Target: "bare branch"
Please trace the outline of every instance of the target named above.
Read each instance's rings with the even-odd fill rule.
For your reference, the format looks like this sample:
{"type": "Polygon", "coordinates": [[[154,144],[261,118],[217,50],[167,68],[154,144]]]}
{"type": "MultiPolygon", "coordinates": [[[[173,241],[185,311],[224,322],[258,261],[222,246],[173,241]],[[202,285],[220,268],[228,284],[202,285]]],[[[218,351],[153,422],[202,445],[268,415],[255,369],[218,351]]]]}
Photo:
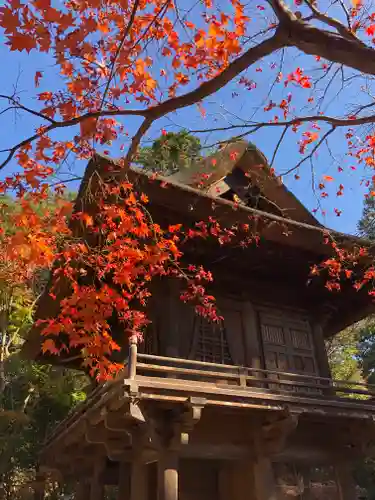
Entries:
{"type": "Polygon", "coordinates": [[[283,130],[278,142],[275,149],[270,163],[270,167],[272,168],[278,151],[285,136],[288,130],[288,126],[285,126],[284,130],[283,130]]]}
{"type": "Polygon", "coordinates": [[[296,164],[296,165],[285,172],[284,172],[280,175],[287,175],[296,170],[307,160],[312,158],[315,152],[316,152],[323,142],[325,142],[328,137],[335,131],[335,127],[333,127],[327,131],[315,145],[312,149],[309,155],[306,156],[296,164]]]}
{"type": "Polygon", "coordinates": [[[249,122],[242,124],[228,125],[230,126],[206,129],[190,130],[189,133],[202,133],[222,131],[228,131],[234,129],[238,129],[253,128],[259,130],[260,128],[271,127],[289,127],[295,125],[300,125],[304,123],[315,122],[325,122],[337,128],[339,127],[350,126],[350,127],[375,123],[375,115],[371,115],[357,118],[337,118],[325,115],[312,115],[310,116],[298,117],[288,121],[266,122],[249,122]]]}
{"type": "Polygon", "coordinates": [[[27,107],[23,105],[14,97],[0,94],[0,99],[5,99],[14,104],[15,105],[11,107],[6,109],[5,111],[12,109],[19,109],[27,112],[44,120],[48,121],[53,124],[56,123],[55,120],[51,119],[51,118],[46,116],[39,112],[27,107]]]}

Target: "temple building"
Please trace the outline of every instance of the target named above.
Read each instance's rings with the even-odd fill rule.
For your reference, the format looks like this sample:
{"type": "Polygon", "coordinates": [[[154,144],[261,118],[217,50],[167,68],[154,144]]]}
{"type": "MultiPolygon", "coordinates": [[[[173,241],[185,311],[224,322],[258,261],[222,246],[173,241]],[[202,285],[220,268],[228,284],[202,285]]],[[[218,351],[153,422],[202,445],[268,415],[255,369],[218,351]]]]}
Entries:
{"type": "MultiPolygon", "coordinates": [[[[193,308],[181,301],[178,280],[156,280],[148,308],[152,322],[141,345],[123,343],[121,355],[126,367],[116,379],[96,386],[81,405],[55,429],[44,444],[40,459],[41,464],[60,473],[65,480],[76,484],[76,499],[103,500],[105,491],[112,487],[119,500],[266,500],[307,499],[352,500],[357,498],[351,470],[355,461],[371,454],[375,435],[373,389],[361,383],[332,381],[324,341],[374,311],[374,304],[365,289],[357,291],[348,282],[338,294],[326,289],[324,276],[310,278],[310,268],[331,256],[332,248],[323,241],[324,228],[276,176],[271,174],[264,157],[252,144],[237,142],[226,146],[212,158],[205,159],[192,171],[183,171],[168,177],[150,180],[150,175],[134,167],[127,174],[133,183],[148,196],[153,220],[162,226],[179,223],[190,226],[213,215],[223,226],[248,224],[260,234],[260,242],[244,248],[237,244],[221,245],[214,241],[190,241],[184,250],[186,261],[206,266],[215,276],[212,290],[225,321],[216,325],[195,314],[193,308]]],[[[70,352],[57,357],[41,353],[42,338],[39,327],[35,323],[23,348],[24,357],[80,370],[80,364],[70,352]]],[[[106,164],[116,165],[115,161],[97,154],[88,164],[75,205],[75,211],[87,210],[87,191],[94,175],[106,176],[106,164]]],[[[36,320],[58,315],[59,302],[49,296],[50,283],[38,302],[36,320]]],[[[366,245],[356,237],[335,233],[334,237],[342,246],[366,245]]],[[[78,226],[72,228],[77,237],[83,237],[78,226]]],[[[68,292],[61,286],[59,300],[68,292]]],[[[120,168],[112,177],[124,175],[120,168]]]]}

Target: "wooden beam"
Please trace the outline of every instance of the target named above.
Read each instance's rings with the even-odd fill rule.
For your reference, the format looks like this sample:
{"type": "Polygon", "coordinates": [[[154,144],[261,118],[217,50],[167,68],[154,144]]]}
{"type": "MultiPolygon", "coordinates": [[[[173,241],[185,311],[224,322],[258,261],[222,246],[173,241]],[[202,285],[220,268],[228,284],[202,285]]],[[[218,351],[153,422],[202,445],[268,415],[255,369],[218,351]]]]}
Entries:
{"type": "Polygon", "coordinates": [[[159,454],[158,469],[158,500],[178,500],[178,456],[176,452],[172,450],[164,450],[159,454]]]}

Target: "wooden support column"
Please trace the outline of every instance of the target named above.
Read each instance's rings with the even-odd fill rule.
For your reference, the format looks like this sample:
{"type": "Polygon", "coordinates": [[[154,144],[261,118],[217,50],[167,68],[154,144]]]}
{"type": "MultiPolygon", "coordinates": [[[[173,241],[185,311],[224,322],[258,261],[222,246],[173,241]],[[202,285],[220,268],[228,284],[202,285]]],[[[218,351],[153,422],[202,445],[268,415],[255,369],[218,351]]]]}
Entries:
{"type": "Polygon", "coordinates": [[[331,374],[328,359],[327,353],[325,347],[323,331],[322,327],[320,323],[312,324],[312,331],[314,342],[315,352],[318,365],[319,375],[326,378],[331,378],[331,374]]]}
{"type": "Polygon", "coordinates": [[[130,490],[131,486],[130,481],[130,475],[131,465],[130,463],[121,461],[119,464],[118,490],[118,500],[130,500],[130,490]]]}
{"type": "Polygon", "coordinates": [[[75,488],[74,499],[77,500],[87,500],[89,493],[90,488],[87,482],[83,480],[76,483],[75,488]]]}
{"type": "Polygon", "coordinates": [[[158,469],[158,500],[178,500],[178,453],[174,450],[164,450],[159,454],[158,469]]]}
{"type": "Polygon", "coordinates": [[[131,465],[130,490],[130,500],[147,500],[148,492],[148,483],[147,468],[146,464],[142,460],[140,456],[136,456],[131,465]]]}
{"type": "Polygon", "coordinates": [[[45,478],[44,474],[41,473],[38,468],[35,479],[34,494],[34,500],[44,500],[45,496],[45,478]]]}
{"type": "Polygon", "coordinates": [[[339,495],[340,500],[352,500],[356,498],[356,490],[355,485],[352,468],[350,463],[339,463],[336,467],[336,473],[338,485],[339,495]]]}
{"type": "Polygon", "coordinates": [[[254,463],[254,500],[277,500],[278,496],[277,494],[274,474],[271,460],[266,457],[259,457],[254,463]]]}
{"type": "MultiPolygon", "coordinates": [[[[245,298],[242,308],[244,328],[245,344],[245,361],[247,366],[253,368],[262,369],[262,347],[259,334],[259,328],[256,311],[251,302],[245,298]]],[[[255,372],[255,376],[259,378],[263,378],[263,375],[259,372],[255,372]]]]}
{"type": "Polygon", "coordinates": [[[128,378],[132,380],[134,379],[136,375],[137,355],[137,344],[138,340],[136,336],[133,336],[129,338],[129,349],[128,370],[128,378]]]}
{"type": "Polygon", "coordinates": [[[219,500],[256,500],[254,485],[254,473],[253,460],[247,459],[248,460],[222,462],[221,468],[219,472],[219,500]]]}
{"type": "Polygon", "coordinates": [[[94,465],[92,478],[90,484],[90,495],[89,500],[104,500],[104,480],[103,475],[106,463],[106,457],[100,455],[97,459],[94,465]]]}

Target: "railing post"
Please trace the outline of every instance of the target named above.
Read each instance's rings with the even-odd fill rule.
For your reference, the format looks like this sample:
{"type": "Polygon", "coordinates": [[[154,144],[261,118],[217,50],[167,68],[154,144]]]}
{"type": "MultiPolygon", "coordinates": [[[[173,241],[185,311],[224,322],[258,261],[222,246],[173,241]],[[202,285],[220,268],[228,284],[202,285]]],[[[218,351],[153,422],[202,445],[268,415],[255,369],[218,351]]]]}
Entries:
{"type": "Polygon", "coordinates": [[[128,370],[128,378],[130,379],[134,379],[136,375],[137,355],[137,336],[131,336],[129,339],[129,349],[128,370]]]}

